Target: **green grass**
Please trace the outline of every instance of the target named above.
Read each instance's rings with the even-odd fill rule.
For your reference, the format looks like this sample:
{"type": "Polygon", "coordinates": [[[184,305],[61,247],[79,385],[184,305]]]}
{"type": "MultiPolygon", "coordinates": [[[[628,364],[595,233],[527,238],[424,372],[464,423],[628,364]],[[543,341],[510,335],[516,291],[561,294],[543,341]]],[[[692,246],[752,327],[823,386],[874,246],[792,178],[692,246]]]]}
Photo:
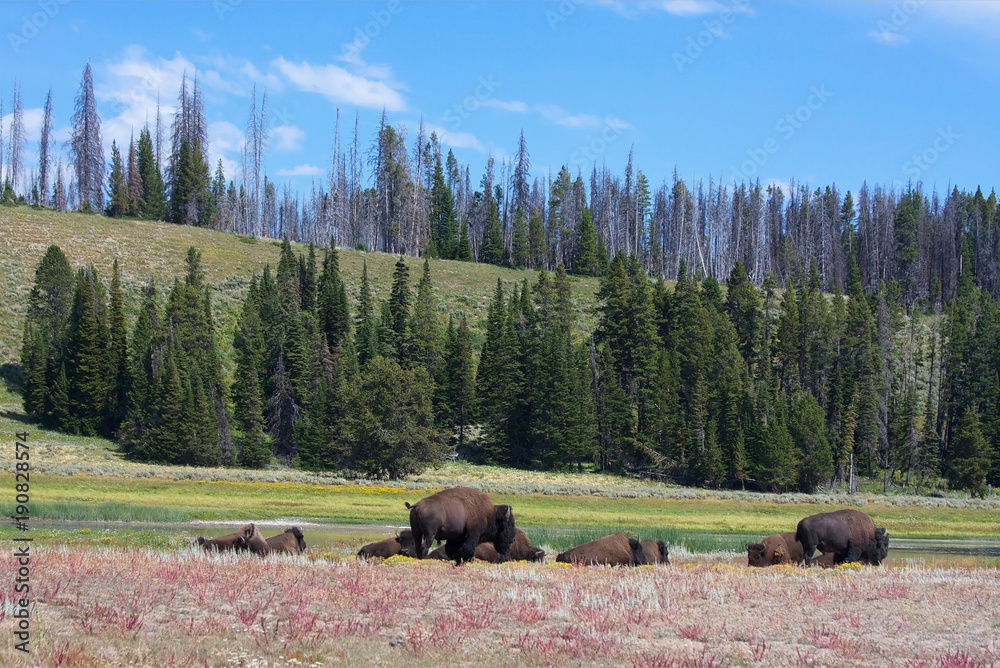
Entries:
{"type": "MultiPolygon", "coordinates": [[[[0,342],[0,364],[19,360],[24,313],[36,266],[50,244],[59,244],[73,266],[94,264],[103,280],[110,281],[113,260],[119,260],[130,323],[134,317],[149,277],[153,277],[161,290],[168,289],[175,278],[184,276],[186,252],[190,245],[200,249],[207,280],[213,289],[213,302],[222,352],[229,360],[235,320],[252,275],[261,272],[267,262],[276,267],[280,243],[193,227],[73,213],[61,213],[24,206],[0,207],[0,342]]],[[[490,265],[431,259],[430,268],[443,326],[450,314],[467,316],[478,347],[485,330],[487,310],[499,277],[507,289],[527,278],[529,285],[535,282],[535,272],[506,269],[490,265]]],[[[351,302],[356,299],[363,262],[367,261],[371,289],[380,300],[388,297],[397,255],[340,250],[340,265],[351,302]]],[[[578,333],[582,336],[593,328],[598,280],[572,277],[573,300],[581,317],[578,333]]],[[[419,278],[422,259],[407,258],[413,290],[419,278]]],[[[305,244],[292,244],[296,253],[307,251],[305,244]]]]}
{"type": "Polygon", "coordinates": [[[189,514],[173,508],[130,504],[102,503],[83,503],[59,501],[36,501],[30,504],[31,518],[39,520],[61,520],[95,522],[186,522],[190,520],[189,514]]]}

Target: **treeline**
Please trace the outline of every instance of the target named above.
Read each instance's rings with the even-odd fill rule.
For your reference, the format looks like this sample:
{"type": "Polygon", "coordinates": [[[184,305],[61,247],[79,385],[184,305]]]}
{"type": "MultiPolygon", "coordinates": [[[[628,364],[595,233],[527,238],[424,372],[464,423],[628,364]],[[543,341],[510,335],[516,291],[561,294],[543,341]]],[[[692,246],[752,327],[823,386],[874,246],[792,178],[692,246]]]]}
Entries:
{"type": "Polygon", "coordinates": [[[824,291],[846,293],[852,261],[856,262],[861,286],[870,294],[883,282],[897,284],[903,306],[940,311],[958,295],[959,277],[969,275],[975,286],[999,295],[1000,220],[995,192],[951,190],[942,196],[924,191],[920,183],[895,188],[863,183],[855,193],[830,185],[814,188],[793,181],[786,187],[756,183],[686,182],[677,175],[657,186],[636,166],[632,150],[620,174],[603,165],[575,164],[553,173],[532,175],[530,154],[523,131],[509,161],[488,158],[480,180],[420,124],[411,140],[383,114],[371,146],[363,146],[356,117],[351,142],[342,142],[339,110],[328,177],[304,193],[275,183],[263,170],[270,136],[266,97],[253,93],[238,175],[225,175],[220,160],[213,170],[207,161],[208,129],[198,79],[183,78],[170,128],[156,109],[154,128],[144,127],[125,149],[112,142],[110,166],[105,160],[89,64],[84,70],[72,123],[67,180],[52,139],[51,92],[45,105],[38,169],[25,174],[23,108],[17,85],[6,143],[0,132],[0,174],[4,179],[3,200],[202,226],[249,235],[366,249],[410,256],[430,256],[553,271],[561,264],[569,274],[600,275],[617,254],[634,255],[650,276],[675,280],[682,260],[691,275],[725,281],[738,262],[758,287],[771,274],[780,288],[805,282],[813,265],[824,291]]]}
{"type": "Polygon", "coordinates": [[[638,258],[618,253],[601,278],[598,327],[585,341],[572,337],[577,316],[564,267],[507,288],[497,281],[477,370],[468,326],[462,317],[441,321],[427,261],[414,292],[405,260],[399,257],[388,299],[376,304],[364,268],[358,294],[348,298],[335,248],[296,256],[285,240],[277,266],[253,278],[234,333],[236,372],[229,389],[221,374],[210,305],[197,251],[188,251],[188,272],[160,306],[152,285],[129,337],[126,333],[117,268],[107,295],[93,268],[73,272],[59,248],[51,247],[38,268],[26,319],[22,357],[26,409],[42,421],[70,432],[116,436],[135,459],[176,463],[263,466],[273,458],[306,468],[398,477],[421,470],[453,448],[472,460],[536,469],[646,470],[685,484],[704,487],[812,491],[848,482],[852,463],[860,476],[892,486],[937,487],[942,481],[980,495],[1000,479],[1000,361],[991,353],[1000,339],[1000,307],[964,273],[945,316],[908,317],[899,284],[883,282],[876,291],[865,292],[856,261],[848,268],[848,295],[825,294],[817,267],[779,296],[773,275],[758,290],[738,262],[723,289],[713,277],[694,277],[681,262],[675,287],[649,277],[638,258]]]}

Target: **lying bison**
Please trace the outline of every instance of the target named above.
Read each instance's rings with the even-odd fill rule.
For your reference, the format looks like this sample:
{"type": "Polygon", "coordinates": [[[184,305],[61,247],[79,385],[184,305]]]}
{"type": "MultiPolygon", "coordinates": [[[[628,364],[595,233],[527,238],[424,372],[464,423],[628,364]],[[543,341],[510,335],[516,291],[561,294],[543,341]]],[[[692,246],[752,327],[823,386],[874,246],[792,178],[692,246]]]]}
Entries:
{"type": "Polygon", "coordinates": [[[299,527],[291,527],[282,533],[272,537],[266,538],[266,542],[272,553],[278,553],[301,554],[306,548],[306,544],[302,533],[299,527]]]}
{"type": "MultiPolygon", "coordinates": [[[[528,537],[525,532],[518,528],[515,533],[515,540],[511,547],[509,561],[526,561],[539,562],[543,561],[545,554],[544,550],[531,545],[528,537]]],[[[474,558],[490,563],[501,563],[501,557],[491,542],[482,542],[476,548],[474,558]]],[[[426,558],[447,561],[451,560],[446,553],[445,546],[441,546],[428,554],[426,558]]]]}
{"type": "Polygon", "coordinates": [[[267,555],[270,551],[268,544],[254,523],[249,523],[236,532],[212,539],[208,539],[198,536],[196,543],[206,551],[250,551],[261,556],[267,555]]]}
{"type": "Polygon", "coordinates": [[[579,546],[559,554],[556,558],[556,562],[590,565],[626,566],[645,565],[646,559],[642,545],[639,540],[627,536],[623,533],[616,533],[579,546]]]}
{"type": "Polygon", "coordinates": [[[384,559],[401,554],[408,557],[416,557],[411,529],[403,529],[396,536],[363,546],[356,555],[358,559],[366,560],[370,558],[380,558],[384,559]]]}
{"type": "Polygon", "coordinates": [[[657,565],[659,564],[670,565],[669,554],[667,546],[663,540],[657,541],[650,539],[646,539],[640,541],[644,558],[644,565],[657,565]]]}
{"type": "Polygon", "coordinates": [[[502,562],[510,559],[510,550],[515,538],[516,528],[511,507],[506,505],[495,506],[486,493],[467,487],[459,487],[444,490],[421,500],[413,505],[405,504],[410,510],[410,522],[417,559],[426,557],[434,540],[445,540],[445,554],[458,565],[474,558],[477,545],[483,542],[492,542],[502,562]]]}
{"type": "Polygon", "coordinates": [[[774,565],[786,564],[799,565],[804,561],[804,554],[802,545],[795,538],[795,531],[781,534],[777,534],[766,537],[759,543],[748,543],[746,547],[748,555],[748,565],[754,567],[768,567],[774,565]]]}
{"type": "Polygon", "coordinates": [[[883,529],[879,534],[871,517],[860,511],[851,508],[831,512],[818,514],[805,518],[798,523],[795,539],[802,545],[803,553],[806,558],[811,558],[817,549],[824,554],[830,553],[834,554],[834,564],[858,562],[876,565],[880,564],[885,555],[888,551],[888,533],[883,529]]]}

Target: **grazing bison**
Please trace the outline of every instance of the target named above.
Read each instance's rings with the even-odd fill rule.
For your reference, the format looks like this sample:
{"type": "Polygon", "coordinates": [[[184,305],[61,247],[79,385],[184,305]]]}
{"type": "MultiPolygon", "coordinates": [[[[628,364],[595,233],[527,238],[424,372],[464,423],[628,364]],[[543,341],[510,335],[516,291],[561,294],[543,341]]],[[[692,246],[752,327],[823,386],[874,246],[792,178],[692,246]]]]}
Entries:
{"type": "Polygon", "coordinates": [[[887,530],[876,526],[874,544],[868,555],[868,561],[873,565],[880,565],[883,560],[887,557],[889,549],[889,535],[887,530]]]}
{"type": "Polygon", "coordinates": [[[510,559],[510,550],[515,538],[516,528],[511,507],[506,505],[495,506],[486,493],[467,487],[458,487],[444,490],[421,500],[413,505],[405,504],[410,510],[410,522],[416,556],[422,558],[426,557],[434,540],[444,540],[446,555],[458,565],[474,558],[476,547],[483,542],[492,542],[502,561],[510,559]]]}
{"type": "Polygon", "coordinates": [[[249,523],[236,532],[212,539],[206,539],[202,537],[197,537],[197,543],[204,551],[250,551],[261,556],[267,555],[271,550],[254,523],[249,523]]]}
{"type": "Polygon", "coordinates": [[[403,529],[396,536],[363,546],[356,555],[358,559],[366,560],[370,558],[379,558],[386,559],[392,556],[401,554],[408,557],[415,557],[415,553],[412,533],[410,529],[403,529]]]}
{"type": "MultiPolygon", "coordinates": [[[[825,554],[830,553],[834,554],[834,564],[860,562],[876,565],[881,563],[880,548],[874,523],[870,516],[860,511],[852,509],[844,509],[837,511],[813,515],[803,519],[798,524],[795,538],[801,544],[805,557],[810,558],[817,549],[825,554]]],[[[883,540],[886,552],[888,547],[888,536],[886,531],[883,540]]]]}
{"type": "MultiPolygon", "coordinates": [[[[509,561],[527,561],[542,562],[546,553],[542,549],[531,545],[527,535],[520,529],[516,529],[514,542],[511,547],[509,561]]],[[[477,545],[475,552],[475,558],[489,563],[501,563],[501,557],[491,542],[484,542],[477,545]]],[[[428,554],[426,558],[447,561],[451,560],[446,553],[445,546],[441,546],[428,554]]]]}
{"type": "Polygon", "coordinates": [[[670,565],[669,554],[667,546],[664,541],[655,541],[650,539],[640,541],[644,558],[645,565],[657,565],[659,564],[670,565]]]}
{"type": "Polygon", "coordinates": [[[559,554],[556,558],[556,562],[591,565],[628,566],[643,565],[647,562],[641,543],[636,539],[627,537],[624,533],[616,533],[579,546],[559,554]]]}
{"type": "Polygon", "coordinates": [[[265,539],[270,551],[274,553],[283,553],[298,554],[304,552],[306,545],[302,532],[298,527],[291,527],[280,534],[265,539]]]}

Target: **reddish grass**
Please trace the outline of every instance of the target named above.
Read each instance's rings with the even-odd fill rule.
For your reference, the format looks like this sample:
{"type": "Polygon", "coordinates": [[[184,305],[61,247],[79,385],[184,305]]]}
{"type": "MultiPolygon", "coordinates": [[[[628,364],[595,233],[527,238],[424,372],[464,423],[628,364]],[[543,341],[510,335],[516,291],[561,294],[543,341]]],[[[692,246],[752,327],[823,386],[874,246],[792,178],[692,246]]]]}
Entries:
{"type": "MultiPolygon", "coordinates": [[[[10,587],[0,585],[0,665],[21,668],[29,666],[257,666],[322,664],[440,666],[607,666],[650,668],[712,668],[747,665],[830,666],[884,665],[911,668],[976,668],[1000,665],[1000,570],[988,568],[747,569],[707,559],[667,567],[627,569],[581,568],[528,564],[450,566],[445,563],[393,559],[386,563],[221,556],[192,553],[40,548],[32,557],[34,601],[32,655],[13,651],[10,587]]],[[[12,556],[0,554],[0,571],[13,572],[12,556]]]]}

